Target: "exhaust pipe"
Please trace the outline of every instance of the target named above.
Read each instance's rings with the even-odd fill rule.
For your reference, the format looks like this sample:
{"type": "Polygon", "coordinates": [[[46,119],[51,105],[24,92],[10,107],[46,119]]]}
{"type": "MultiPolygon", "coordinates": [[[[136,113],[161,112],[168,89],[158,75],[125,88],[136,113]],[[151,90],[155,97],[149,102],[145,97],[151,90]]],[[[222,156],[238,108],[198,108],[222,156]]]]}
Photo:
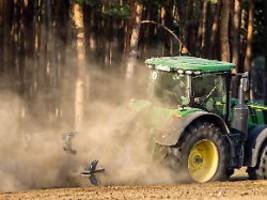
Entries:
{"type": "Polygon", "coordinates": [[[244,137],[242,137],[243,141],[246,141],[248,132],[248,119],[249,111],[248,107],[245,103],[245,92],[249,91],[248,90],[248,72],[244,73],[238,75],[241,75],[240,82],[238,97],[238,104],[234,107],[233,112],[232,128],[233,128],[242,134],[243,134],[244,137]]]}

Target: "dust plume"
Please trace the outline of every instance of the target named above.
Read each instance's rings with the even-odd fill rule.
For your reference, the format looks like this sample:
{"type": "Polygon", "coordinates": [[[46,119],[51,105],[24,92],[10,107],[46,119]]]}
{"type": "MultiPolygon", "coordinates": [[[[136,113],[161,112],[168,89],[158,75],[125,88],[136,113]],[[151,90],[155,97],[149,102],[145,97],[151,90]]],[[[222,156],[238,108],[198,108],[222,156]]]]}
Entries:
{"type": "MultiPolygon", "coordinates": [[[[23,103],[16,95],[8,92],[1,92],[0,97],[0,125],[1,123],[0,132],[1,139],[0,146],[0,158],[1,156],[0,168],[1,182],[0,191],[14,191],[34,188],[51,187],[64,184],[60,182],[63,180],[60,176],[64,169],[64,153],[61,149],[61,138],[51,130],[49,131],[42,131],[41,127],[39,127],[39,132],[35,132],[29,128],[26,133],[22,131],[20,122],[21,113],[20,109],[23,103]]],[[[36,122],[32,119],[32,126],[36,122]]]]}
{"type": "MultiPolygon", "coordinates": [[[[96,159],[99,160],[99,166],[106,168],[105,173],[98,176],[100,183],[104,185],[117,184],[123,185],[138,184],[166,183],[174,181],[167,169],[153,160],[153,143],[152,136],[144,125],[138,121],[143,117],[129,108],[129,98],[130,94],[115,92],[114,88],[122,91],[129,89],[129,85],[123,85],[123,81],[115,77],[109,76],[105,77],[102,73],[97,72],[91,74],[104,77],[109,83],[109,87],[113,89],[106,90],[100,85],[94,85],[95,90],[100,91],[103,95],[103,89],[110,100],[112,101],[96,99],[84,106],[87,114],[84,119],[82,128],[73,140],[73,148],[78,151],[75,155],[69,154],[63,150],[63,137],[65,132],[72,131],[63,127],[59,130],[52,127],[45,127],[33,116],[28,119],[29,123],[26,126],[21,123],[21,116],[23,116],[23,108],[25,102],[14,93],[1,91],[0,96],[0,134],[1,138],[0,147],[0,155],[1,159],[0,168],[1,181],[0,182],[0,192],[9,191],[15,191],[40,188],[84,186],[89,185],[89,181],[80,175],[83,169],[88,166],[89,161],[96,159]]],[[[146,93],[144,78],[148,75],[142,72],[138,79],[136,76],[135,85],[131,83],[132,90],[139,94],[146,93]]]]}
{"type": "Polygon", "coordinates": [[[98,164],[106,169],[106,172],[102,175],[99,176],[102,184],[141,184],[164,183],[172,181],[168,170],[153,159],[153,151],[154,146],[152,136],[141,121],[142,116],[137,113],[127,110],[127,106],[123,105],[116,110],[112,107],[99,104],[94,107],[101,108],[106,112],[104,115],[109,116],[109,120],[102,120],[105,118],[99,118],[90,122],[83,132],[79,133],[73,140],[73,146],[78,152],[80,159],[84,163],[80,166],[86,166],[89,160],[98,159],[100,163],[98,164]]]}

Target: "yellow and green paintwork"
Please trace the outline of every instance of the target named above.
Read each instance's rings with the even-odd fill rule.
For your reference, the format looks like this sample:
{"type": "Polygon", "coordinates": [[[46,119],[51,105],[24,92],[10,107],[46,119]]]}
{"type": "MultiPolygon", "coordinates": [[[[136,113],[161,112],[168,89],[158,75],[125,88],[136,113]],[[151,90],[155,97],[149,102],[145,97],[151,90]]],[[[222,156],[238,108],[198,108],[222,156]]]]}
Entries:
{"type": "MultiPolygon", "coordinates": [[[[189,115],[202,110],[198,108],[187,107],[177,108],[170,108],[162,106],[155,105],[151,102],[146,100],[132,100],[130,104],[131,109],[135,112],[142,112],[142,113],[146,120],[146,123],[152,127],[157,127],[164,124],[168,123],[171,119],[175,118],[176,120],[185,118],[189,116],[189,115]]],[[[251,101],[247,103],[248,106],[250,111],[249,116],[249,121],[248,128],[251,129],[258,125],[262,125],[266,124],[266,120],[265,117],[264,112],[267,112],[267,106],[264,106],[255,101],[251,101]]],[[[237,103],[237,99],[233,98],[232,101],[232,106],[230,107],[234,107],[237,103]]]]}
{"type": "Polygon", "coordinates": [[[202,110],[198,108],[186,107],[182,107],[181,109],[177,108],[170,108],[157,105],[153,105],[153,103],[147,100],[140,100],[132,99],[129,106],[135,111],[138,112],[145,111],[143,110],[149,108],[149,112],[151,116],[152,115],[160,121],[165,118],[172,116],[176,115],[175,116],[183,118],[188,116],[189,114],[197,111],[201,111],[202,110]]]}
{"type": "Polygon", "coordinates": [[[180,109],[178,108],[170,108],[153,104],[152,102],[145,100],[136,100],[132,99],[129,106],[135,112],[140,112],[146,121],[146,124],[150,126],[151,127],[155,127],[162,126],[167,123],[169,123],[171,119],[179,120],[184,118],[188,116],[192,113],[199,111],[202,109],[189,107],[184,107],[180,109]]]}
{"type": "Polygon", "coordinates": [[[267,106],[261,105],[258,103],[254,101],[255,102],[249,102],[248,105],[250,111],[249,118],[249,128],[253,128],[258,125],[263,125],[267,123],[267,119],[265,119],[267,111],[267,106]]]}

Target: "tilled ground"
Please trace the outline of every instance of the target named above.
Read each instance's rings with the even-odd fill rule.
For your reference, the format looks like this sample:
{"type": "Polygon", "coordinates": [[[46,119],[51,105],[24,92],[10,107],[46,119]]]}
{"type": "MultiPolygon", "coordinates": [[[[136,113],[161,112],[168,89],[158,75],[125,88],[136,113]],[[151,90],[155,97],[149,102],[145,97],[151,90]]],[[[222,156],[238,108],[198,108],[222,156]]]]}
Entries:
{"type": "Polygon", "coordinates": [[[217,199],[254,200],[267,200],[267,181],[234,181],[232,182],[221,182],[202,184],[190,184],[166,185],[144,186],[123,186],[101,187],[76,188],[54,189],[37,190],[15,193],[6,193],[0,194],[0,200],[5,199],[19,200],[40,199],[68,200],[73,199],[81,200],[85,199],[94,200],[115,199],[120,200],[129,199],[133,199],[137,200],[142,199],[187,199],[185,200],[194,199],[210,199],[208,200],[217,199]]]}

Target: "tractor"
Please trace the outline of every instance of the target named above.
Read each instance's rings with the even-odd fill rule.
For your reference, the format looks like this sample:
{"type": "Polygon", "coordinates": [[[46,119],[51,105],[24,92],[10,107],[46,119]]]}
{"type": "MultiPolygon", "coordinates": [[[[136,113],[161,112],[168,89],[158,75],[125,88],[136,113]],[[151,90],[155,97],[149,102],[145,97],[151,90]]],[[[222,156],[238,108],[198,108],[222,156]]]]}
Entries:
{"type": "MultiPolygon", "coordinates": [[[[187,182],[198,182],[200,183],[219,180],[226,180],[233,174],[234,170],[243,167],[247,167],[247,171],[251,179],[267,179],[267,125],[267,107],[255,102],[247,100],[249,84],[248,73],[238,74],[236,75],[239,79],[238,99],[231,97],[231,88],[232,76],[231,72],[235,65],[231,63],[186,56],[180,56],[178,57],[168,57],[150,58],[145,61],[146,65],[151,69],[151,74],[153,97],[155,100],[153,117],[163,115],[158,118],[157,124],[161,124],[159,128],[153,129],[154,141],[161,155],[174,171],[181,171],[187,182]]],[[[149,107],[151,103],[143,103],[136,101],[136,107],[140,106],[144,107],[145,104],[149,107]]]]}
{"type": "MultiPolygon", "coordinates": [[[[233,174],[235,169],[246,167],[248,175],[252,179],[267,179],[267,125],[267,107],[255,102],[248,100],[247,95],[249,87],[249,80],[248,73],[237,74],[233,75],[231,72],[235,65],[231,63],[187,56],[180,56],[176,57],[162,57],[146,59],[145,64],[151,69],[151,76],[149,82],[149,89],[152,96],[146,100],[133,100],[130,105],[131,109],[141,113],[145,116],[144,121],[149,124],[149,133],[143,134],[151,134],[154,146],[154,154],[158,154],[161,160],[170,167],[173,172],[182,175],[185,182],[195,182],[202,183],[212,181],[226,180],[233,174]],[[238,98],[232,98],[231,91],[231,83],[234,75],[239,81],[238,98]]],[[[97,169],[95,160],[85,173],[94,178],[94,172],[97,169]]]]}

